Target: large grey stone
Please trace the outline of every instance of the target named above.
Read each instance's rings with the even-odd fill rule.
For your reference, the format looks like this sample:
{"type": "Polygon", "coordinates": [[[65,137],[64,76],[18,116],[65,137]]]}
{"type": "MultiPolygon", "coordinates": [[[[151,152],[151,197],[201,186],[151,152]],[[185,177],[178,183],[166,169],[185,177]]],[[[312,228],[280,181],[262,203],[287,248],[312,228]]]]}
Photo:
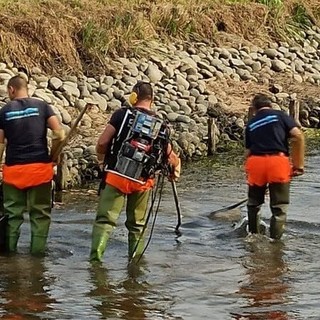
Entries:
{"type": "Polygon", "coordinates": [[[279,60],[272,60],[272,69],[275,71],[280,72],[284,71],[287,67],[287,65],[283,62],[279,60]]]}
{"type": "Polygon", "coordinates": [[[197,113],[201,116],[205,115],[206,113],[207,115],[207,110],[208,110],[207,106],[202,104],[197,104],[196,109],[197,107],[197,113]]]}
{"type": "Polygon", "coordinates": [[[304,73],[305,69],[304,68],[305,63],[300,60],[297,60],[293,62],[294,64],[294,68],[296,72],[300,73],[304,73]]]}
{"type": "Polygon", "coordinates": [[[294,74],[293,77],[293,78],[296,82],[301,83],[303,82],[303,78],[298,74],[294,74]]]}
{"type": "Polygon", "coordinates": [[[99,108],[103,111],[105,111],[107,108],[107,101],[96,92],[93,92],[92,94],[93,100],[95,100],[98,104],[99,108]]]}
{"type": "Polygon", "coordinates": [[[196,64],[198,64],[198,68],[202,69],[201,70],[201,71],[205,70],[209,71],[211,69],[210,66],[211,68],[210,64],[207,64],[209,63],[202,61],[200,61],[196,64]]]}
{"type": "Polygon", "coordinates": [[[255,61],[254,63],[253,61],[252,67],[251,65],[253,71],[255,72],[259,72],[260,71],[262,67],[260,62],[259,61],[255,61]]]}
{"type": "Polygon", "coordinates": [[[181,63],[186,65],[195,69],[197,68],[197,63],[193,58],[189,57],[184,57],[186,58],[181,59],[181,63]]]}
{"type": "Polygon", "coordinates": [[[5,72],[0,72],[0,80],[9,80],[12,76],[9,74],[5,72]]]}
{"type": "Polygon", "coordinates": [[[312,64],[313,68],[320,72],[320,62],[318,61],[313,61],[312,64]]]}
{"type": "Polygon", "coordinates": [[[149,64],[147,71],[146,69],[146,74],[152,83],[156,83],[160,81],[164,75],[162,71],[160,71],[158,67],[152,64],[149,64]]]}
{"type": "Polygon", "coordinates": [[[60,79],[56,77],[53,77],[49,79],[49,87],[54,90],[59,90],[61,87],[63,83],[60,79]]]}
{"type": "Polygon", "coordinates": [[[178,122],[189,123],[191,120],[189,116],[183,115],[179,115],[176,120],[178,122]]]}
{"type": "Polygon", "coordinates": [[[229,51],[225,48],[222,48],[219,54],[219,59],[220,57],[223,58],[227,59],[231,57],[231,55],[229,51]]]}
{"type": "Polygon", "coordinates": [[[190,95],[196,98],[201,95],[200,94],[200,93],[198,89],[194,88],[193,87],[190,91],[190,95]]]}
{"type": "Polygon", "coordinates": [[[33,77],[33,81],[34,79],[37,83],[38,84],[42,82],[48,82],[49,80],[47,76],[41,75],[34,75],[33,77]]]}
{"type": "Polygon", "coordinates": [[[104,79],[104,83],[109,86],[112,86],[114,82],[114,78],[110,76],[106,76],[104,79]]]}
{"type": "Polygon", "coordinates": [[[84,109],[87,103],[82,99],[76,99],[74,104],[74,108],[75,107],[80,110],[84,109]]]}
{"type": "Polygon", "coordinates": [[[171,122],[175,122],[179,116],[179,114],[174,112],[170,113],[169,113],[166,115],[168,120],[171,122]]]}
{"type": "Polygon", "coordinates": [[[182,106],[181,106],[180,110],[184,112],[185,115],[190,115],[192,111],[192,110],[188,105],[184,105],[182,106]]]}
{"type": "Polygon", "coordinates": [[[270,48],[266,48],[268,49],[265,49],[264,53],[270,58],[272,59],[276,58],[279,54],[279,53],[276,49],[270,48]]]}
{"type": "Polygon", "coordinates": [[[70,115],[67,110],[66,110],[62,108],[60,111],[62,118],[62,122],[65,124],[70,124],[72,120],[72,119],[70,115]]]}
{"type": "Polygon", "coordinates": [[[235,67],[240,68],[245,67],[245,63],[240,59],[230,59],[231,65],[235,67]]]}
{"type": "Polygon", "coordinates": [[[189,83],[189,87],[190,87],[190,83],[195,82],[199,81],[198,80],[198,75],[188,75],[187,78],[186,78],[189,83]]]}
{"type": "Polygon", "coordinates": [[[180,106],[177,101],[173,100],[174,101],[170,101],[170,106],[174,113],[175,112],[176,112],[180,110],[180,106]]]}
{"type": "Polygon", "coordinates": [[[172,78],[175,74],[175,69],[174,67],[170,65],[166,65],[163,69],[164,74],[169,78],[172,78]]]}
{"type": "Polygon", "coordinates": [[[189,89],[190,84],[189,83],[183,76],[178,74],[177,76],[176,74],[176,81],[177,85],[179,85],[183,86],[186,90],[189,89]]]}
{"type": "Polygon", "coordinates": [[[130,73],[132,77],[137,77],[139,73],[139,71],[136,65],[133,63],[129,61],[127,62],[129,63],[125,64],[125,69],[127,69],[130,73]]]}
{"type": "Polygon", "coordinates": [[[33,95],[34,97],[39,98],[44,101],[50,104],[52,103],[52,100],[48,95],[43,89],[36,89],[33,95]]]}
{"type": "Polygon", "coordinates": [[[0,74],[4,74],[8,75],[9,79],[14,76],[15,76],[15,74],[12,70],[8,69],[0,69],[0,74]]]}
{"type": "Polygon", "coordinates": [[[0,85],[0,97],[4,97],[7,96],[7,86],[5,85],[0,85]]]}
{"type": "Polygon", "coordinates": [[[62,84],[61,89],[64,92],[66,92],[71,95],[78,98],[80,97],[80,90],[77,88],[77,84],[73,84],[72,82],[66,82],[62,84]]]}
{"type": "Polygon", "coordinates": [[[122,105],[120,101],[116,99],[111,100],[113,101],[108,102],[107,107],[108,105],[108,110],[109,110],[113,111],[119,109],[117,108],[121,108],[122,105]]]}

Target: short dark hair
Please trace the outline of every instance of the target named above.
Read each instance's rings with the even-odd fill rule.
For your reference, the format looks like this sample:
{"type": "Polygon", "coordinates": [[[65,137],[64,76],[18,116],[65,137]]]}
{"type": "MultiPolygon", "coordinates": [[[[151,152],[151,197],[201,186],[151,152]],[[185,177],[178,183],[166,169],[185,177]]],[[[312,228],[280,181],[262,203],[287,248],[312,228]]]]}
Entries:
{"type": "Polygon", "coordinates": [[[147,82],[140,81],[133,87],[132,91],[136,93],[137,95],[137,99],[141,101],[142,100],[152,100],[153,98],[153,90],[151,84],[147,82]]]}
{"type": "Polygon", "coordinates": [[[16,75],[9,79],[7,86],[9,89],[9,87],[13,87],[15,89],[19,90],[23,89],[27,89],[28,88],[28,84],[26,79],[23,77],[19,75],[16,75]]]}
{"type": "Polygon", "coordinates": [[[258,110],[264,107],[272,107],[272,102],[270,98],[265,94],[258,94],[253,98],[252,102],[252,106],[257,110],[258,110]]]}

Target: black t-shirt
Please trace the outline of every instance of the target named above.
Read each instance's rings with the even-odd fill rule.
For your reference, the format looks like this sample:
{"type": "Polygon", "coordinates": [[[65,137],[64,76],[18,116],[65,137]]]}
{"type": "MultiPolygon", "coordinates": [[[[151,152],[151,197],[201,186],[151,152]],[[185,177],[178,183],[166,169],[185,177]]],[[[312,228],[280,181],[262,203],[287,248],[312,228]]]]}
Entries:
{"type": "Polygon", "coordinates": [[[121,128],[122,124],[125,125],[125,124],[128,125],[129,124],[128,122],[123,124],[124,120],[125,117],[129,117],[132,113],[128,108],[120,108],[113,113],[109,121],[109,124],[113,126],[116,130],[116,134],[118,134],[121,128]]]}
{"type": "Polygon", "coordinates": [[[274,154],[282,152],[288,155],[289,154],[288,139],[290,136],[289,131],[297,126],[293,118],[289,116],[282,111],[270,109],[265,109],[257,112],[257,113],[248,123],[245,132],[245,144],[247,149],[250,149],[250,154],[255,155],[274,154]]]}
{"type": "Polygon", "coordinates": [[[4,130],[4,135],[7,140],[6,155],[5,163],[8,165],[23,164],[39,162],[50,162],[47,143],[47,121],[54,113],[51,107],[46,103],[37,99],[31,98],[24,98],[22,99],[15,99],[6,104],[0,111],[0,129],[4,130]]]}
{"type": "Polygon", "coordinates": [[[112,115],[109,121],[109,125],[110,123],[116,130],[117,134],[118,134],[120,130],[125,129],[122,125],[125,119],[126,123],[125,122],[126,126],[131,125],[132,125],[135,116],[134,115],[134,111],[140,111],[147,114],[155,116],[155,114],[150,110],[136,107],[135,109],[131,109],[126,107],[124,107],[115,111],[112,115]]]}
{"type": "Polygon", "coordinates": [[[110,143],[106,152],[105,164],[107,164],[109,169],[114,169],[117,161],[117,158],[123,142],[128,136],[132,124],[134,120],[134,115],[133,111],[129,108],[124,107],[115,111],[110,118],[109,123],[111,125],[115,128],[116,132],[111,144],[110,143]]]}
{"type": "MultiPolygon", "coordinates": [[[[132,109],[132,108],[123,107],[115,111],[112,115],[108,123],[113,126],[116,130],[116,132],[112,142],[108,147],[108,149],[106,153],[105,162],[108,166],[108,169],[112,170],[115,168],[119,153],[123,143],[128,138],[131,131],[131,128],[134,122],[136,115],[135,111],[140,111],[147,114],[155,116],[153,112],[149,110],[137,108],[132,109]]],[[[163,122],[159,135],[153,142],[153,146],[150,152],[155,155],[155,159],[158,159],[154,152],[159,154],[159,143],[161,146],[161,152],[165,152],[168,143],[169,133],[166,125],[163,122]]]]}

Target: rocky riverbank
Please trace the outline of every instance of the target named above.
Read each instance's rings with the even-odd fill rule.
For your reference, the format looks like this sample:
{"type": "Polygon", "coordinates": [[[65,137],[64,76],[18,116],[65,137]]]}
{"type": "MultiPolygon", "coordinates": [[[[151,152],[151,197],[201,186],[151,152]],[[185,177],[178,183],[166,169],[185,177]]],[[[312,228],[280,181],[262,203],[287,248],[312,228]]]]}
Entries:
{"type": "MultiPolygon", "coordinates": [[[[259,92],[267,92],[271,95],[275,108],[288,111],[291,102],[300,104],[300,121],[304,127],[318,127],[320,119],[320,99],[317,94],[320,82],[320,29],[315,27],[304,32],[302,41],[293,45],[285,42],[271,44],[266,48],[260,48],[249,44],[230,47],[212,47],[205,43],[158,45],[157,54],[153,54],[148,58],[118,58],[113,60],[108,74],[95,77],[78,77],[70,75],[62,78],[46,76],[39,68],[30,69],[29,82],[29,95],[42,99],[51,104],[67,132],[78,114],[88,102],[95,101],[98,105],[93,107],[84,115],[76,135],[72,139],[65,151],[64,186],[70,187],[95,178],[98,174],[95,147],[97,137],[101,133],[110,114],[124,103],[137,80],[150,81],[155,89],[155,107],[161,117],[168,120],[172,129],[172,139],[175,150],[180,153],[183,159],[192,159],[206,156],[209,151],[224,150],[232,145],[241,143],[243,139],[243,132],[246,120],[246,112],[253,95],[259,92]],[[208,126],[209,118],[215,121],[208,126]]],[[[18,72],[17,66],[10,64],[0,63],[0,106],[4,106],[6,99],[6,84],[9,78],[18,72]]]]}

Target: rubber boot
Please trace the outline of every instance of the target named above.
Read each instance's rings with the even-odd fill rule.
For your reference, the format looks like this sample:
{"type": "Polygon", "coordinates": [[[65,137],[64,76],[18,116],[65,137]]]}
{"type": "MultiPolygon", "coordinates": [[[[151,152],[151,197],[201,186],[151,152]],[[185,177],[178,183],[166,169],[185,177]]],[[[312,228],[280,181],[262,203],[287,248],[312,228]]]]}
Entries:
{"type": "Polygon", "coordinates": [[[127,208],[126,206],[127,219],[125,224],[129,232],[128,235],[128,252],[129,260],[139,257],[142,253],[144,249],[144,244],[143,237],[140,236],[143,232],[146,221],[147,215],[148,200],[150,191],[144,191],[142,192],[137,192],[130,194],[127,198],[127,208]]]}
{"type": "Polygon", "coordinates": [[[42,256],[45,254],[47,239],[47,237],[39,236],[32,236],[31,238],[31,242],[30,253],[33,255],[38,256],[42,256]]]}
{"type": "Polygon", "coordinates": [[[265,194],[266,186],[259,186],[253,185],[255,186],[249,186],[248,191],[248,201],[247,205],[248,215],[248,226],[249,232],[254,233],[260,233],[260,216],[259,212],[261,207],[264,202],[264,198],[265,194]]]}
{"type": "Polygon", "coordinates": [[[136,259],[140,257],[144,249],[144,238],[134,234],[129,233],[128,238],[128,256],[130,260],[132,259],[136,259]]]}
{"type": "Polygon", "coordinates": [[[258,207],[249,206],[247,207],[248,213],[248,228],[250,233],[255,234],[260,233],[260,216],[259,212],[260,210],[260,206],[258,207]]]}
{"type": "Polygon", "coordinates": [[[6,244],[5,242],[6,248],[6,252],[10,253],[14,253],[17,252],[17,244],[19,239],[19,235],[15,236],[10,236],[6,237],[6,244]]]}
{"type": "Polygon", "coordinates": [[[274,183],[269,185],[270,195],[270,208],[272,212],[272,216],[270,222],[270,237],[274,239],[280,239],[283,234],[285,229],[286,219],[289,202],[289,193],[290,183],[274,183]]]}
{"type": "Polygon", "coordinates": [[[98,226],[94,226],[93,228],[92,237],[92,241],[90,255],[90,261],[96,261],[101,262],[106,248],[107,242],[109,238],[109,233],[104,229],[98,226]]]}
{"type": "Polygon", "coordinates": [[[51,220],[51,188],[52,186],[51,181],[28,189],[27,193],[28,205],[28,209],[30,218],[31,236],[30,253],[33,255],[42,256],[45,254],[47,241],[51,220]]]}
{"type": "Polygon", "coordinates": [[[279,240],[282,236],[284,232],[285,228],[285,220],[284,220],[278,216],[272,216],[270,223],[270,236],[271,238],[279,240]]]}
{"type": "Polygon", "coordinates": [[[90,256],[90,261],[101,261],[104,254],[106,248],[107,242],[111,233],[116,226],[116,223],[119,216],[124,203],[125,197],[119,190],[110,185],[107,185],[101,190],[100,194],[96,218],[93,226],[92,235],[92,240],[90,256]]]}
{"type": "Polygon", "coordinates": [[[24,220],[23,213],[26,208],[26,192],[22,190],[18,189],[13,186],[3,183],[3,191],[4,203],[3,201],[4,208],[4,212],[7,217],[6,236],[6,252],[17,252],[17,244],[19,239],[20,233],[20,228],[24,220]]]}

